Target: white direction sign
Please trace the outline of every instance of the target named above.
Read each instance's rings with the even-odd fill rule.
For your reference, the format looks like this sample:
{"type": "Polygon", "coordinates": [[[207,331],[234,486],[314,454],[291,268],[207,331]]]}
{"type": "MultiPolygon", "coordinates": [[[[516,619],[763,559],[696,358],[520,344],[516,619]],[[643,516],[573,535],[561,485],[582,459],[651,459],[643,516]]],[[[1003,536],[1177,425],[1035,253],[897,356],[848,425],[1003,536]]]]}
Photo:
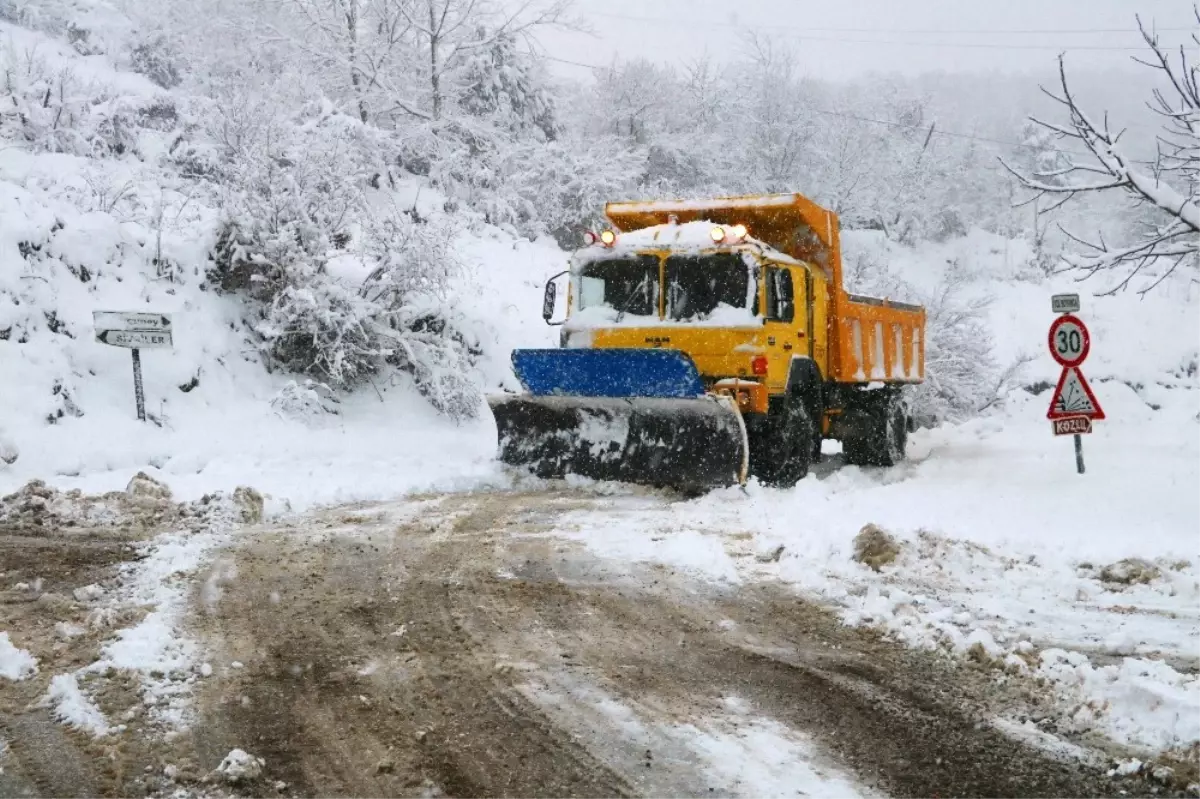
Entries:
{"type": "Polygon", "coordinates": [[[162,331],[171,329],[171,320],[168,314],[153,312],[94,311],[94,326],[97,331],[110,330],[141,331],[162,331]]]}
{"type": "Polygon", "coordinates": [[[166,314],[154,312],[93,311],[96,342],[129,349],[131,354],[134,377],[135,400],[138,420],[146,421],[140,354],[140,349],[169,349],[173,347],[172,325],[170,317],[166,314]]]}
{"type": "Polygon", "coordinates": [[[168,330],[163,332],[140,330],[104,330],[96,332],[96,340],[101,343],[130,349],[173,348],[173,343],[172,333],[168,330]]]}
{"type": "Polygon", "coordinates": [[[1078,294],[1059,294],[1052,296],[1052,309],[1054,313],[1074,313],[1080,310],[1080,302],[1078,294]]]}

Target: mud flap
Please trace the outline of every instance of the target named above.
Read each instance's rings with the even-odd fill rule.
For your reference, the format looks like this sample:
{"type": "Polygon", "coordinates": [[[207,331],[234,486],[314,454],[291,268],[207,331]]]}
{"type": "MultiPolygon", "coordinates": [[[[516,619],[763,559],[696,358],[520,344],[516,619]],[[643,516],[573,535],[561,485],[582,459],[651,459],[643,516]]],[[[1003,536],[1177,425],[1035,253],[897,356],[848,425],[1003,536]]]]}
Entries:
{"type": "Polygon", "coordinates": [[[527,467],[540,477],[551,478],[574,474],[596,479],[627,482],[696,491],[744,483],[747,477],[749,448],[744,422],[734,403],[728,397],[708,396],[687,398],[506,395],[488,397],[497,426],[500,459],[506,463],[527,467]]]}

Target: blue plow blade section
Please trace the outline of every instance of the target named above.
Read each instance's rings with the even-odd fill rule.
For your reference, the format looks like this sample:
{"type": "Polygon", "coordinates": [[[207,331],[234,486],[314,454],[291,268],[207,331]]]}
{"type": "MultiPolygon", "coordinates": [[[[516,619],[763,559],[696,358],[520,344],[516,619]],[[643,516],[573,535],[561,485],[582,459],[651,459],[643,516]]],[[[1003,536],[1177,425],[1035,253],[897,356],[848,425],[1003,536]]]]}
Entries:
{"type": "Polygon", "coordinates": [[[500,460],[527,468],[541,478],[556,478],[571,474],[602,480],[669,486],[691,492],[746,482],[749,446],[739,410],[727,398],[708,395],[694,362],[684,352],[655,349],[557,349],[553,350],[516,350],[512,357],[514,368],[528,394],[492,396],[487,398],[497,425],[500,460]]]}
{"type": "Polygon", "coordinates": [[[625,397],[696,398],[705,395],[703,382],[695,365],[688,355],[680,351],[659,349],[527,349],[513,351],[512,361],[517,377],[532,396],[563,396],[616,398],[625,397]]]}

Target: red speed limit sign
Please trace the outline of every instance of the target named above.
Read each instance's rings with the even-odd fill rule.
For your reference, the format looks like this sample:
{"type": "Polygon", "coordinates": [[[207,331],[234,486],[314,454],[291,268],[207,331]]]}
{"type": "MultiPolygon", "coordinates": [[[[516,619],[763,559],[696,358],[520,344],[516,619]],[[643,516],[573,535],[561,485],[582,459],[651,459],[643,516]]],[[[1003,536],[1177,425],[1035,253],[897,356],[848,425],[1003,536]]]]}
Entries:
{"type": "Polygon", "coordinates": [[[1061,365],[1068,368],[1079,366],[1087,357],[1090,349],[1090,339],[1088,331],[1082,320],[1075,316],[1068,314],[1056,318],[1050,327],[1049,336],[1049,346],[1052,357],[1061,365]]]}

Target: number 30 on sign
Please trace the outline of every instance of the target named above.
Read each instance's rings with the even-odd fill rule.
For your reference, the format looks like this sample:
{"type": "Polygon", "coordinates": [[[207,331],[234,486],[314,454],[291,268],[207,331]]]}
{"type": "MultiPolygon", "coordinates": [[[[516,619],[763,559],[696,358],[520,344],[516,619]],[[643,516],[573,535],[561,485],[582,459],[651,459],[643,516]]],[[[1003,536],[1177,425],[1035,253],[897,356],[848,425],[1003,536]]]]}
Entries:
{"type": "Polygon", "coordinates": [[[1090,336],[1084,323],[1078,317],[1068,314],[1056,318],[1051,326],[1049,334],[1049,343],[1051,354],[1060,365],[1066,368],[1078,367],[1087,357],[1090,350],[1090,336]]]}

